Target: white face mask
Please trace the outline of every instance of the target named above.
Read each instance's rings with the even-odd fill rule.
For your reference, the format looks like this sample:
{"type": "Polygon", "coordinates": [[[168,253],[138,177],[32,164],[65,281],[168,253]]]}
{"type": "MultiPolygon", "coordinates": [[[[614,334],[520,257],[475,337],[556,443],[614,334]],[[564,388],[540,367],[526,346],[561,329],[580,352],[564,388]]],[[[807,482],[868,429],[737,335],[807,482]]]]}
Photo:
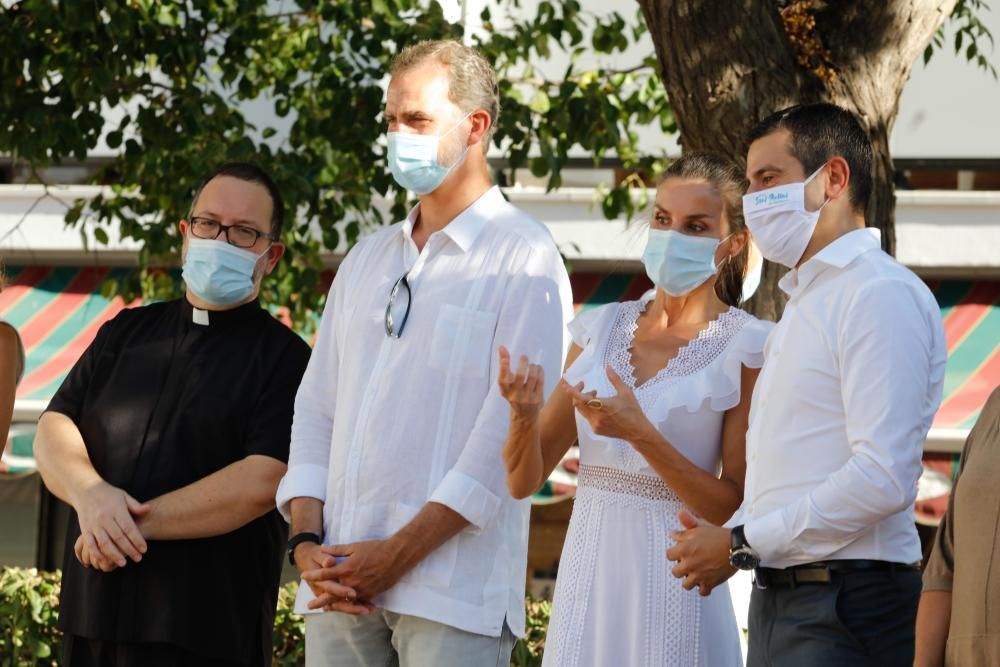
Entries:
{"type": "Polygon", "coordinates": [[[823,208],[829,200],[825,199],[817,211],[807,211],[805,207],[805,187],[825,168],[825,163],[802,182],[787,184],[745,195],[743,199],[743,209],[746,222],[762,255],[767,259],[790,268],[795,268],[802,256],[812,236],[823,208]]]}

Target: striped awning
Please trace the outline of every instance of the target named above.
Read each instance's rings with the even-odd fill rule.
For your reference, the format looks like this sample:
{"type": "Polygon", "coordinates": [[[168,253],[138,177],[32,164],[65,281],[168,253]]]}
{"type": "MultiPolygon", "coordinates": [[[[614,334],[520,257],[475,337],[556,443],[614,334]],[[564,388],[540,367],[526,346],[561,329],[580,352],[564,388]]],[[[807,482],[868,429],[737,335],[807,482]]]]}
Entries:
{"type": "Polygon", "coordinates": [[[991,392],[1000,384],[1000,282],[986,281],[945,281],[931,285],[942,311],[948,356],[943,401],[935,421],[935,427],[945,428],[968,429],[972,427],[991,392]]]}
{"type": "MultiPolygon", "coordinates": [[[[99,327],[127,305],[119,298],[107,299],[100,295],[100,285],[106,278],[123,276],[126,269],[33,266],[24,268],[6,267],[7,287],[0,295],[0,317],[19,329],[27,351],[25,375],[16,395],[19,400],[44,404],[52,396],[78,358],[95,337],[99,327]]],[[[944,399],[934,424],[937,429],[970,429],[992,389],[1000,383],[1000,281],[942,281],[929,284],[941,307],[949,356],[944,391],[944,399]]],[[[652,286],[646,275],[575,272],[571,278],[576,312],[607,303],[638,298],[652,286]]],[[[0,465],[0,476],[31,472],[34,468],[31,452],[31,429],[11,434],[0,465]]],[[[535,496],[535,502],[553,502],[573,495],[577,461],[565,460],[545,488],[535,496]]],[[[937,521],[948,497],[938,495],[918,502],[918,514],[926,522],[937,521]]],[[[924,460],[938,464],[941,479],[954,469],[957,456],[931,455],[924,460]]]]}
{"type": "MultiPolygon", "coordinates": [[[[8,285],[0,295],[0,317],[18,328],[26,346],[27,360],[25,376],[18,390],[18,399],[44,401],[51,397],[71,367],[93,339],[100,326],[127,305],[119,298],[108,300],[100,295],[100,285],[106,278],[120,276],[127,270],[104,267],[67,267],[32,266],[28,267],[6,267],[8,285]]],[[[941,307],[949,355],[943,402],[935,423],[938,428],[967,429],[972,426],[989,394],[1000,382],[1000,281],[942,281],[930,284],[941,307]]],[[[575,272],[571,279],[577,311],[611,302],[637,298],[652,286],[646,276],[633,274],[575,272]]]]}
{"type": "Polygon", "coordinates": [[[100,286],[105,279],[123,273],[125,269],[111,269],[107,267],[64,267],[32,266],[21,269],[6,267],[8,285],[0,295],[0,318],[14,325],[20,333],[26,350],[26,364],[25,373],[17,392],[17,399],[47,401],[55,392],[73,365],[92,341],[103,323],[127,306],[121,298],[107,299],[100,295],[100,286]]]}

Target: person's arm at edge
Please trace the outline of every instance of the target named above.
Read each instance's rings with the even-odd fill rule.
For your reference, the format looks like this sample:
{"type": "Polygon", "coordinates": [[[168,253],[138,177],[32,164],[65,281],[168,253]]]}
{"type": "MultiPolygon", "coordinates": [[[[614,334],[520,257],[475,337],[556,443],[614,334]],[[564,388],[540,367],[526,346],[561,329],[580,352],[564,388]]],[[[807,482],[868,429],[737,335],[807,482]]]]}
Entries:
{"type": "Polygon", "coordinates": [[[955,494],[962,481],[962,476],[974,443],[986,426],[984,415],[1000,413],[1000,388],[996,388],[987,402],[979,419],[968,435],[961,454],[959,471],[949,497],[947,509],[936,531],[931,552],[923,572],[923,588],[918,608],[915,636],[915,656],[914,667],[940,667],[944,664],[947,642],[949,634],[953,600],[952,593],[955,560],[953,524],[955,494]]]}
{"type": "MultiPolygon", "coordinates": [[[[17,332],[10,325],[0,324],[0,430],[5,442],[11,425],[14,405],[21,345],[17,332]]],[[[0,452],[4,446],[0,444],[0,452]]]]}

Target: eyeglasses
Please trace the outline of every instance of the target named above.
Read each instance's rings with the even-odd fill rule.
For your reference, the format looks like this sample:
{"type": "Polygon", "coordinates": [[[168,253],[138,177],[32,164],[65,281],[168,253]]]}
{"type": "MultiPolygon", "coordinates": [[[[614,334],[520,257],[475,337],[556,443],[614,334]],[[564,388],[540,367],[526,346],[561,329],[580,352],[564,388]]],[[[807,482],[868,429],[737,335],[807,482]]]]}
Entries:
{"type": "Polygon", "coordinates": [[[412,294],[407,278],[407,274],[403,274],[395,283],[390,293],[388,304],[386,308],[384,325],[387,336],[398,339],[401,335],[409,314],[412,294]],[[401,294],[401,290],[405,290],[405,307],[397,329],[395,323],[393,316],[393,307],[397,299],[401,294]]]}
{"type": "Polygon", "coordinates": [[[270,235],[245,225],[224,225],[214,220],[208,218],[194,217],[189,220],[192,236],[203,239],[215,239],[224,231],[228,243],[241,248],[252,248],[262,236],[273,240],[270,235]]]}

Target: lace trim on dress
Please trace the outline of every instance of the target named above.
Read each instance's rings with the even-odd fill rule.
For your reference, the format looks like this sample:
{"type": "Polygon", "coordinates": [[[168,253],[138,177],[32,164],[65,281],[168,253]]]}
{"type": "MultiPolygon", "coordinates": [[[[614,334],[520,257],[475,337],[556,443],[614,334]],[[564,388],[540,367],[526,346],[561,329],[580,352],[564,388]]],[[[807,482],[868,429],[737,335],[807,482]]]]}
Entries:
{"type": "MultiPolygon", "coordinates": [[[[693,339],[681,348],[675,356],[658,372],[640,385],[636,387],[634,370],[631,359],[631,353],[639,317],[653,299],[656,293],[649,293],[640,300],[623,303],[612,326],[605,349],[603,367],[610,366],[633,390],[644,413],[651,418],[659,419],[656,404],[671,392],[669,384],[708,368],[723,352],[748,321],[753,320],[752,316],[736,308],[731,308],[714,319],[693,339]]],[[[617,440],[622,466],[625,470],[635,471],[646,467],[646,461],[627,442],[617,440]]]]}
{"type": "Polygon", "coordinates": [[[605,366],[610,365],[634,391],[657,383],[668,377],[681,377],[693,374],[709,366],[718,356],[752,316],[734,307],[722,313],[708,324],[696,337],[680,348],[677,354],[659,371],[640,385],[636,385],[634,368],[631,354],[639,318],[654,297],[647,294],[643,299],[622,304],[612,329],[605,352],[605,366]]]}
{"type": "Polygon", "coordinates": [[[578,486],[591,488],[602,491],[638,496],[650,500],[680,502],[679,497],[661,478],[648,475],[627,472],[623,470],[601,466],[581,465],[578,480],[578,486]]]}

